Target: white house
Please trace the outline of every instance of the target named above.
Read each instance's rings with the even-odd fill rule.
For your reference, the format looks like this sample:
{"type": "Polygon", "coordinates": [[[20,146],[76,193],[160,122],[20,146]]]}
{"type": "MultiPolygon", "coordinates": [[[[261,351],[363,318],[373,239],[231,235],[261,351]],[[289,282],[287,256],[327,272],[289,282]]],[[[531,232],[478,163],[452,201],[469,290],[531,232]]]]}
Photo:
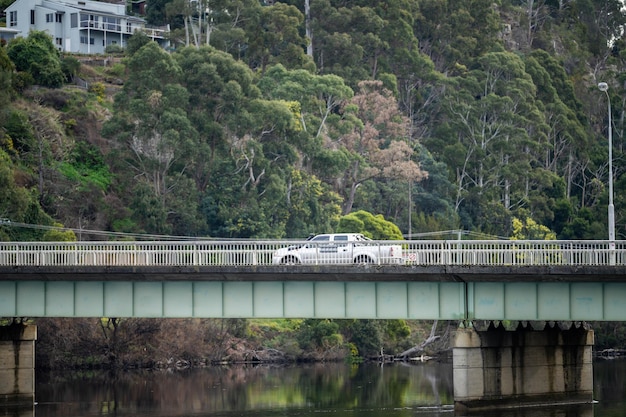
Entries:
{"type": "Polygon", "coordinates": [[[19,31],[18,36],[27,36],[31,30],[43,31],[51,35],[55,44],[60,51],[64,52],[90,54],[104,53],[106,47],[115,44],[125,47],[128,39],[135,31],[142,31],[165,47],[168,43],[165,37],[167,29],[153,29],[147,28],[144,20],[137,17],[126,15],[126,7],[124,3],[110,3],[88,0],[17,0],[6,8],[6,28],[19,31]]]}

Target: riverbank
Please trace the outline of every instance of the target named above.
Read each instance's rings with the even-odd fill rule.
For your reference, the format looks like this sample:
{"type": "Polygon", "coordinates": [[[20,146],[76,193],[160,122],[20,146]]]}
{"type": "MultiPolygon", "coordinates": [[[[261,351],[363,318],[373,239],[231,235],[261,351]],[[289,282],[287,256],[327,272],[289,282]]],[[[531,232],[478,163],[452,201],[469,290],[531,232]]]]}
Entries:
{"type": "MultiPolygon", "coordinates": [[[[357,363],[367,361],[391,362],[398,359],[398,354],[418,345],[428,338],[433,331],[433,322],[427,321],[406,322],[402,320],[295,320],[197,319],[65,319],[37,319],[39,337],[36,347],[36,364],[39,369],[175,369],[198,368],[228,364],[335,362],[357,363]]],[[[451,323],[440,323],[434,327],[439,334],[438,342],[407,356],[403,360],[428,359],[447,349],[450,331],[457,326],[451,323]]]]}

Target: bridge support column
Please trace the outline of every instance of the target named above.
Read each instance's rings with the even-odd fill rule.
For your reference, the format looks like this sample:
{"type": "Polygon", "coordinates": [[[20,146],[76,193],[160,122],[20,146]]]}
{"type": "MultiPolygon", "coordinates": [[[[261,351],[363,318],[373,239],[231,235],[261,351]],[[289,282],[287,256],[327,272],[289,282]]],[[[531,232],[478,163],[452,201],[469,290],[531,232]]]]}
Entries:
{"type": "Polygon", "coordinates": [[[542,331],[535,331],[528,327],[518,326],[517,331],[505,331],[503,327],[496,328],[492,325],[488,330],[460,329],[455,334],[453,349],[453,366],[455,410],[465,412],[490,409],[561,404],[591,403],[593,390],[592,348],[594,341],[593,330],[586,330],[583,326],[562,330],[556,325],[552,328],[548,326],[542,331]]]}
{"type": "Polygon", "coordinates": [[[33,325],[24,325],[20,323],[15,323],[8,326],[0,326],[0,408],[15,410],[19,413],[14,415],[21,415],[18,410],[24,409],[27,416],[30,409],[30,416],[34,405],[35,385],[34,365],[35,361],[35,343],[37,336],[37,328],[33,325]]]}

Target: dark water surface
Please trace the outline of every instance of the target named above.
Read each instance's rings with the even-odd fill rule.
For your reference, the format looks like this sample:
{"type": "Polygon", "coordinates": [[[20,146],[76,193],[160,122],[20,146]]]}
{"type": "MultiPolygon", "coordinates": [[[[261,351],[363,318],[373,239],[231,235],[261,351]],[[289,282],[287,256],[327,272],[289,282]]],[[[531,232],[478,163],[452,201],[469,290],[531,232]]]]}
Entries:
{"type": "MultiPolygon", "coordinates": [[[[272,366],[235,366],[183,371],[139,371],[110,374],[101,372],[41,374],[37,375],[35,417],[141,416],[212,417],[357,417],[454,416],[452,370],[451,364],[432,363],[380,365],[370,364],[351,367],[343,364],[321,364],[284,367],[272,366]]],[[[594,397],[597,403],[580,407],[566,407],[556,406],[545,409],[520,409],[496,412],[489,415],[519,417],[607,417],[626,416],[626,360],[597,361],[594,365],[594,397]]]]}

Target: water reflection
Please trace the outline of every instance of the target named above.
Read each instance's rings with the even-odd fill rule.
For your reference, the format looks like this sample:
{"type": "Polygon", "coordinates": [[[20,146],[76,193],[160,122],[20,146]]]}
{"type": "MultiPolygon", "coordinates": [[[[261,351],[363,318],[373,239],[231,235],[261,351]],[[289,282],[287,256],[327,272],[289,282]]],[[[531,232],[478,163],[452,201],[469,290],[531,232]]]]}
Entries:
{"type": "Polygon", "coordinates": [[[281,367],[269,366],[243,367],[220,367],[182,372],[132,372],[114,375],[100,374],[78,375],[51,375],[45,380],[43,376],[38,379],[36,396],[38,400],[37,416],[58,416],[69,407],[80,407],[76,415],[136,415],[141,412],[155,415],[183,415],[187,413],[210,415],[221,413],[283,409],[359,409],[364,408],[434,406],[452,404],[451,366],[432,364],[417,366],[399,364],[381,367],[375,365],[351,366],[336,364],[317,364],[306,366],[281,367]]]}
{"type": "MultiPolygon", "coordinates": [[[[334,417],[365,417],[454,416],[453,401],[452,369],[450,364],[427,363],[414,365],[396,364],[381,367],[374,364],[355,367],[341,364],[300,365],[291,367],[262,366],[250,367],[239,366],[219,367],[181,372],[130,372],[113,374],[103,373],[58,373],[37,375],[36,396],[37,404],[33,409],[15,414],[7,410],[0,410],[0,416],[23,417],[153,416],[244,417],[320,417],[320,412],[334,417]]],[[[557,406],[540,409],[515,409],[473,414],[482,417],[611,417],[625,414],[626,362],[614,361],[612,363],[600,362],[595,365],[595,377],[594,396],[599,403],[579,406],[557,406]]]]}

